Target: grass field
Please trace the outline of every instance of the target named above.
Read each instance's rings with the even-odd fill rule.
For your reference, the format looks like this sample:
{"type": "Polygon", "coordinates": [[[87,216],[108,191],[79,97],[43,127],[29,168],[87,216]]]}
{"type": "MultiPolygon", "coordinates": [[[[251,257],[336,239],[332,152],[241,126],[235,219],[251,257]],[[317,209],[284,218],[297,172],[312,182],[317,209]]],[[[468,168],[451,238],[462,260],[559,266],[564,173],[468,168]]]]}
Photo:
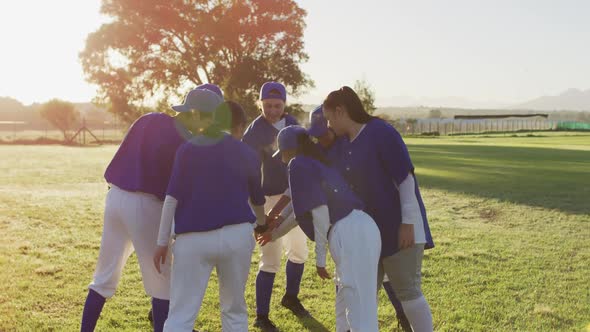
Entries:
{"type": "MultiPolygon", "coordinates": [[[[424,263],[423,289],[432,307],[436,331],[584,331],[590,328],[590,136],[541,133],[531,137],[494,136],[490,137],[412,138],[407,140],[421,185],[437,248],[427,252],[424,263]]],[[[74,331],[78,329],[87,285],[91,280],[99,248],[106,186],[101,176],[116,147],[108,146],[86,148],[54,146],[0,146],[0,326],[0,331],[74,331]]],[[[285,331],[334,331],[333,283],[320,281],[310,263],[305,272],[301,297],[316,320],[300,321],[278,305],[284,286],[284,274],[278,274],[270,317],[285,331]]],[[[116,296],[107,302],[98,326],[98,331],[146,331],[150,328],[146,316],[150,303],[142,288],[136,259],[133,255],[129,261],[116,296]]],[[[220,331],[217,285],[213,277],[196,327],[206,331],[220,331]]],[[[393,309],[381,291],[379,317],[382,332],[395,330],[393,309]]],[[[259,257],[255,254],[247,294],[250,312],[254,312],[254,277],[259,257]]]]}

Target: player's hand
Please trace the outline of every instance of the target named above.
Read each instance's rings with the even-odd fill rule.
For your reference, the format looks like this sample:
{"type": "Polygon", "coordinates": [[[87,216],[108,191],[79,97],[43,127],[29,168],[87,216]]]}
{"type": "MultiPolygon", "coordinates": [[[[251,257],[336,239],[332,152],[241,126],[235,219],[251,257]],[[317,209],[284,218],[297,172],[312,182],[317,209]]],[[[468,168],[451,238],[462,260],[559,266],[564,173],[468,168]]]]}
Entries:
{"type": "Polygon", "coordinates": [[[322,267],[316,266],[317,273],[321,279],[330,279],[332,278],[328,271],[327,271],[325,267],[322,267]]]}
{"type": "Polygon", "coordinates": [[[413,247],[415,243],[414,234],[414,225],[410,224],[403,224],[403,222],[400,226],[399,231],[399,249],[402,250],[407,249],[413,247]]]}
{"type": "Polygon", "coordinates": [[[266,224],[264,225],[256,225],[256,227],[254,229],[254,233],[257,238],[259,235],[264,233],[268,231],[268,225],[266,224]]]}
{"type": "Polygon", "coordinates": [[[165,264],[167,255],[168,247],[169,246],[157,246],[156,251],[153,256],[153,260],[155,267],[159,274],[160,272],[161,274],[160,264],[165,264]]]}
{"type": "Polygon", "coordinates": [[[267,231],[267,232],[260,234],[257,235],[256,238],[257,243],[263,246],[272,241],[272,233],[271,231],[267,231]]]}

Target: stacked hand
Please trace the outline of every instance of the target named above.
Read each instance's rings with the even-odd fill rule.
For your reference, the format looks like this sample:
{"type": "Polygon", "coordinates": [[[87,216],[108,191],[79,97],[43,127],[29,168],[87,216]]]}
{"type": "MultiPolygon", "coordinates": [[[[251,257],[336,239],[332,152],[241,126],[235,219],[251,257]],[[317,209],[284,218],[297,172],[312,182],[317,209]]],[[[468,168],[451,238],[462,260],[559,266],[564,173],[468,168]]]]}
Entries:
{"type": "Polygon", "coordinates": [[[267,229],[263,232],[257,233],[255,235],[257,243],[258,243],[262,246],[266,245],[267,243],[272,241],[272,231],[285,219],[279,215],[273,216],[271,216],[267,215],[266,220],[267,229]]]}

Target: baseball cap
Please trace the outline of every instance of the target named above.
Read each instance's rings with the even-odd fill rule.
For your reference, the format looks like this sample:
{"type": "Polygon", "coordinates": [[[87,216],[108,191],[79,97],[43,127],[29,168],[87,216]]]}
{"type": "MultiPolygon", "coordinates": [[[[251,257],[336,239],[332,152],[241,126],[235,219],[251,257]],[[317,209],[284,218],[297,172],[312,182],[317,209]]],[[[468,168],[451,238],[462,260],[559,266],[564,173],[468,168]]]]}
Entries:
{"type": "Polygon", "coordinates": [[[298,144],[297,139],[300,134],[307,134],[307,130],[303,127],[298,125],[291,125],[284,128],[279,132],[277,137],[278,145],[278,151],[272,157],[276,157],[280,154],[281,150],[286,150],[293,149],[297,148],[298,144]]]}
{"type": "Polygon", "coordinates": [[[183,105],[172,106],[172,109],[178,112],[189,112],[194,110],[202,112],[213,113],[218,106],[223,102],[223,98],[214,92],[207,89],[199,89],[197,88],[190,91],[186,96],[183,105]]]}
{"type": "Polygon", "coordinates": [[[311,112],[310,113],[310,126],[308,130],[309,135],[317,138],[325,134],[328,130],[327,120],[325,118],[323,112],[323,107],[324,106],[320,105],[311,112]]]}
{"type": "Polygon", "coordinates": [[[206,84],[202,84],[196,87],[196,89],[203,90],[207,90],[211,91],[215,93],[219,96],[223,98],[223,93],[219,86],[215,85],[216,84],[204,83],[206,84]]]}
{"type": "Polygon", "coordinates": [[[260,100],[271,99],[280,99],[286,102],[286,96],[287,98],[286,90],[285,86],[281,83],[270,81],[272,82],[267,82],[262,85],[260,92],[260,100]]]}

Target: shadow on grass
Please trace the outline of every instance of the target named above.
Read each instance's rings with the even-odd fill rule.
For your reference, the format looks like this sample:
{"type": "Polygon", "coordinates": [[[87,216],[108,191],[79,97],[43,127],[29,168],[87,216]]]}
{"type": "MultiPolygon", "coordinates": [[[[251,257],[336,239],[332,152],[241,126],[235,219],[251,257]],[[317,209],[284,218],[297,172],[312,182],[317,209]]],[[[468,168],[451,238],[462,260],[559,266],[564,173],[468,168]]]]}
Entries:
{"type": "Polygon", "coordinates": [[[321,323],[313,317],[309,317],[305,318],[299,318],[299,322],[302,324],[306,331],[307,331],[330,332],[331,331],[327,328],[321,323]]]}
{"type": "Polygon", "coordinates": [[[590,152],[586,151],[529,147],[517,147],[474,145],[410,145],[409,149],[416,168],[416,173],[421,186],[469,194],[527,205],[559,210],[575,214],[590,214],[590,208],[590,152]]]}

